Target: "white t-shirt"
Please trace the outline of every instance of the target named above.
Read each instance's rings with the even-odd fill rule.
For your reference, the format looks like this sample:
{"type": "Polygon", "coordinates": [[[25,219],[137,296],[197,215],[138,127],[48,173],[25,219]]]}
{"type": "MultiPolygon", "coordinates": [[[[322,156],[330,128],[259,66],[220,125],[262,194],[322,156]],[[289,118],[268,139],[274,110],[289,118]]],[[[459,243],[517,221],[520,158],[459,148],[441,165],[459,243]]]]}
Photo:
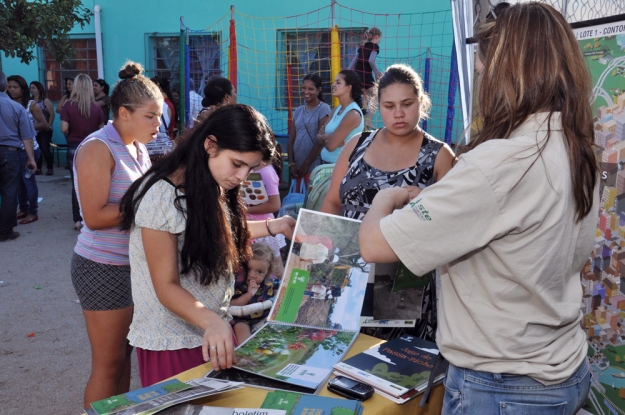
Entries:
{"type": "MultiPolygon", "coordinates": [[[[131,269],[131,282],[134,307],[133,318],[128,336],[131,345],[152,351],[173,350],[198,347],[202,345],[204,332],[186,321],[165,307],[157,297],[151,279],[141,235],[141,228],[147,228],[178,235],[179,264],[181,250],[184,242],[186,222],[185,215],[175,208],[174,201],[176,196],[174,185],[160,179],[146,192],[137,209],[135,217],[135,225],[130,234],[129,253],[131,269]]],[[[180,285],[196,299],[228,323],[232,318],[228,312],[231,298],[234,292],[234,275],[230,274],[207,286],[201,285],[193,275],[180,275],[180,285]]],[[[185,200],[181,200],[182,207],[186,206],[185,200]]]]}
{"type": "Polygon", "coordinates": [[[587,346],[586,337],[580,326],[582,290],[580,283],[580,272],[593,247],[598,197],[596,188],[593,209],[581,222],[576,223],[566,142],[561,130],[560,113],[554,113],[551,123],[551,136],[540,158],[536,159],[537,143],[543,143],[547,133],[546,112],[533,116],[515,131],[509,139],[490,140],[460,157],[455,167],[440,181],[424,190],[404,208],[383,219],[381,225],[383,235],[404,264],[418,276],[441,266],[441,294],[438,318],[437,343],[444,356],[456,366],[481,371],[527,375],[546,385],[559,383],[569,378],[586,357],[587,346]]]}

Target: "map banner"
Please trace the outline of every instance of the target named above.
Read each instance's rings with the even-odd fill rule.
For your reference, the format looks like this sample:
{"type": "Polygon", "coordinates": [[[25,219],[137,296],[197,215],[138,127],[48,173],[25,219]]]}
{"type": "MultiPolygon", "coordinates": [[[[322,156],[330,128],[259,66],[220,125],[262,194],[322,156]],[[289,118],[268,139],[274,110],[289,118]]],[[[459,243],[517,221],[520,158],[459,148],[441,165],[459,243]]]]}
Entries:
{"type": "Polygon", "coordinates": [[[592,77],[593,96],[592,101],[594,118],[596,153],[601,168],[600,197],[595,244],[588,261],[582,270],[581,281],[583,290],[582,313],[582,327],[586,331],[589,345],[588,352],[592,375],[591,389],[584,410],[596,414],[625,414],[625,167],[625,21],[575,29],[574,32],[592,77]]]}

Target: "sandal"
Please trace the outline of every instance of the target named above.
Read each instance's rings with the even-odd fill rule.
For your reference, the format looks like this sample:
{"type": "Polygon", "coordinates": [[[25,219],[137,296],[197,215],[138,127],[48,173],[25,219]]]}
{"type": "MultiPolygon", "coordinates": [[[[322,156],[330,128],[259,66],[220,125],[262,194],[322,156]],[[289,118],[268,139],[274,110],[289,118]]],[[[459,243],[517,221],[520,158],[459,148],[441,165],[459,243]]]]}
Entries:
{"type": "Polygon", "coordinates": [[[19,220],[21,221],[17,222],[22,225],[27,224],[34,222],[38,220],[38,215],[35,215],[28,219],[19,220]]]}
{"type": "Polygon", "coordinates": [[[16,216],[16,219],[22,219],[28,216],[28,214],[29,213],[20,211],[16,216]]]}

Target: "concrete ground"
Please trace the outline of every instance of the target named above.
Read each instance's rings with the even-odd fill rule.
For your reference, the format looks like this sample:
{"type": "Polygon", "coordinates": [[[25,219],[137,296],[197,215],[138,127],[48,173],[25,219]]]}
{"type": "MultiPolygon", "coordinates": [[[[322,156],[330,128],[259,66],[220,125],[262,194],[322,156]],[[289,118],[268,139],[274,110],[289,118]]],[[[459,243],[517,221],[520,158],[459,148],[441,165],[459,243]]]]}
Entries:
{"type": "MultiPolygon", "coordinates": [[[[39,204],[39,221],[26,225],[18,225],[15,229],[22,235],[14,241],[0,242],[0,414],[5,415],[31,414],[36,415],[50,414],[75,415],[82,413],[83,390],[90,373],[90,348],[83,317],[70,277],[70,261],[78,233],[74,231],[71,210],[71,180],[63,178],[69,171],[55,166],[55,176],[37,176],[39,195],[43,199],[39,204]]],[[[133,367],[132,390],[140,387],[135,356],[133,353],[133,367]]]]}

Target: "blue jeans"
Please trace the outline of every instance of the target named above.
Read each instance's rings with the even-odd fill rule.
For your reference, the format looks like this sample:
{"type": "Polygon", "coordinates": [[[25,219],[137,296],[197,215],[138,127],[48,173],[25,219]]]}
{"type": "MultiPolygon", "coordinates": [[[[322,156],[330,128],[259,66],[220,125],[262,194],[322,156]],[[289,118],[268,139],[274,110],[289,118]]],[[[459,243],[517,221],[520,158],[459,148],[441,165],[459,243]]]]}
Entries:
{"type": "Polygon", "coordinates": [[[442,414],[447,415],[474,415],[496,414],[505,415],[509,414],[520,415],[573,415],[583,406],[589,392],[590,384],[589,363],[585,359],[575,373],[567,380],[558,384],[546,386],[527,376],[507,374],[496,374],[460,368],[450,364],[444,381],[445,387],[445,394],[442,414]]]}
{"type": "MultiPolygon", "coordinates": [[[[37,215],[38,211],[38,187],[35,173],[32,173],[30,178],[25,178],[26,168],[26,164],[28,159],[26,151],[20,151],[20,172],[21,178],[18,192],[19,210],[21,212],[26,212],[30,215],[37,215]]],[[[40,149],[36,149],[34,152],[35,161],[42,155],[40,149]]]]}
{"type": "Polygon", "coordinates": [[[13,227],[17,226],[16,216],[17,204],[17,196],[20,179],[20,161],[19,152],[8,150],[0,145],[0,239],[4,239],[10,236],[13,231],[13,227]]]}

